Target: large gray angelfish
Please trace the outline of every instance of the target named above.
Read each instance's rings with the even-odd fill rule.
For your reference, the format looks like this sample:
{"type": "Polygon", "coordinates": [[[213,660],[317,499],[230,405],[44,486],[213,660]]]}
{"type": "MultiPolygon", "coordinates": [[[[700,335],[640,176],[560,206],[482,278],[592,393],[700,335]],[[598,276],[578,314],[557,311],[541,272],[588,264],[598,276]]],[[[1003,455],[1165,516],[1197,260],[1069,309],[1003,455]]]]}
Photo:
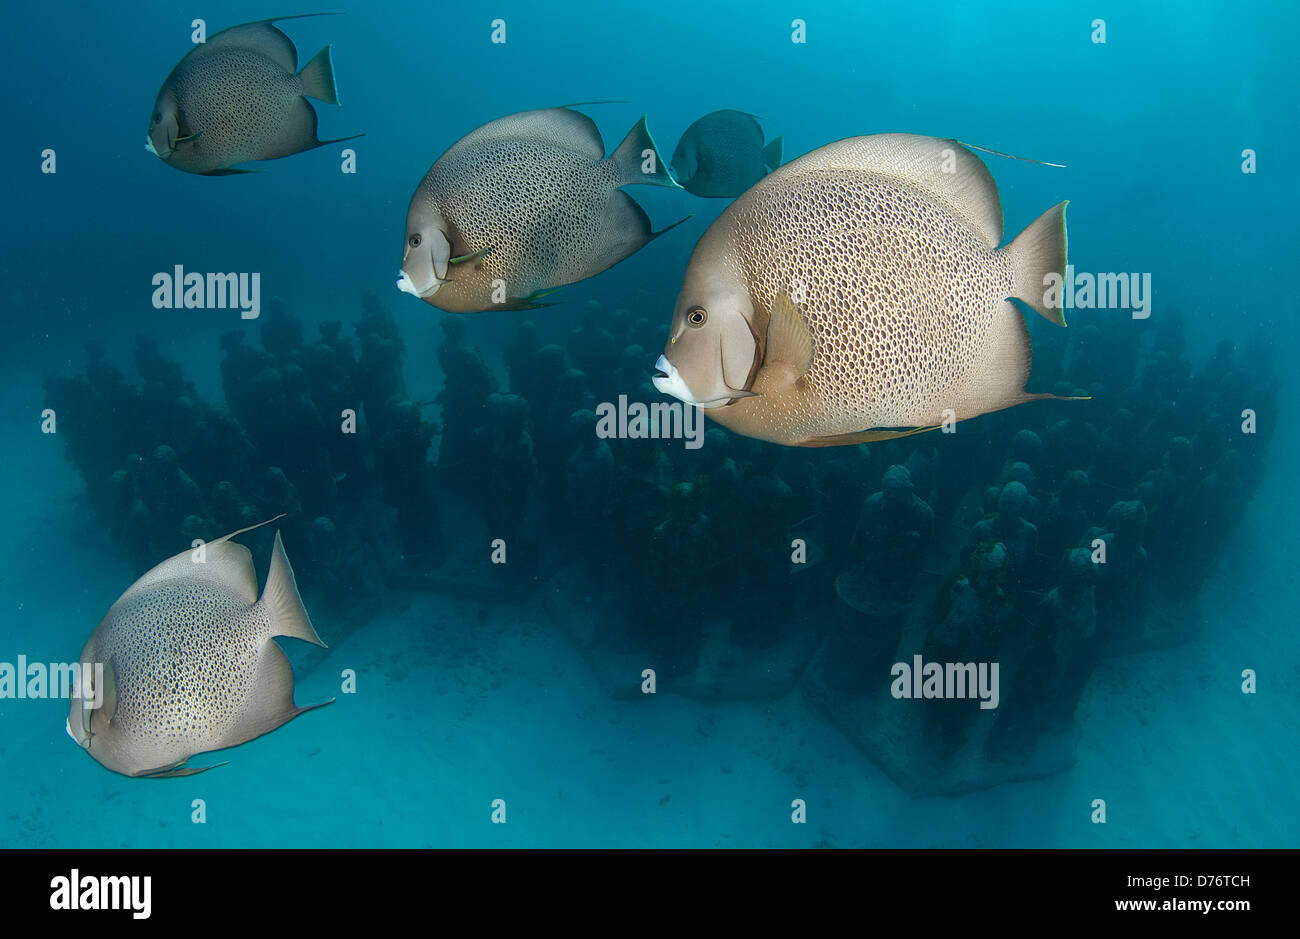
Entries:
{"type": "Polygon", "coordinates": [[[1050,274],[1059,277],[1066,267],[1065,202],[1049,209],[1004,247],[1002,211],[996,185],[984,163],[957,141],[903,134],[883,134],[839,140],[772,171],[730,205],[701,237],[689,262],[654,385],[661,391],[702,407],[719,423],[743,435],[792,446],[846,445],[893,438],[1054,395],[1025,391],[1031,363],[1030,339],[1024,316],[1010,300],[1016,298],[1056,325],[1066,325],[1059,304],[1046,288],[1050,274]]]}

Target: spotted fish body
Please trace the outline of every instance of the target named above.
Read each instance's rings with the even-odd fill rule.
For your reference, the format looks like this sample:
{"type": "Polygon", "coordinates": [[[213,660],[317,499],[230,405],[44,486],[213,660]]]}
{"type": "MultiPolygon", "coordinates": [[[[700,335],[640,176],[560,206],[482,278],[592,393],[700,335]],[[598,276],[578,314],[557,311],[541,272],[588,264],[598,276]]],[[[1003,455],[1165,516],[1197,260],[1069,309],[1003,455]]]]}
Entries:
{"type": "Polygon", "coordinates": [[[196,174],[221,175],[244,171],[230,169],[238,163],[275,159],[338,141],[320,141],[317,136],[317,114],[304,95],[338,105],[330,48],[326,47],[298,73],[297,52],[291,40],[268,20],[230,28],[195,46],[175,67],[159,91],[150,123],[147,147],[172,167],[196,174]]]}
{"type": "Polygon", "coordinates": [[[288,634],[323,646],[304,610],[278,532],[265,591],[260,600],[249,551],[225,538],[204,546],[201,562],[191,550],[162,563],[138,580],[110,609],[84,647],[79,661],[103,666],[103,687],[96,689],[102,706],[92,710],[79,698],[73,699],[67,726],[69,735],[107,768],[132,776],[181,775],[202,771],[180,768],[194,754],[235,746],[278,727],[307,709],[293,703],[293,674],[287,658],[271,637],[288,634]]]}
{"type": "Polygon", "coordinates": [[[618,187],[640,183],[675,187],[642,119],[610,157],[605,158],[603,141],[592,119],[566,107],[511,114],[482,126],[457,142],[433,164],[413,195],[409,208],[400,288],[450,313],[530,308],[548,291],[595,275],[627,257],[658,236],[640,205],[618,187]]]}
{"type": "Polygon", "coordinates": [[[955,141],[891,134],[841,140],[773,171],[730,206],[699,241],[688,268],[656,386],[708,408],[710,417],[742,434],[789,445],[822,446],[886,439],[1048,396],[1025,393],[1031,355],[1024,318],[1008,298],[1017,297],[1062,326],[1060,311],[1044,306],[1043,275],[1065,270],[1064,202],[1047,212],[1010,245],[1000,249],[1002,215],[995,185],[984,163],[955,141]]]}

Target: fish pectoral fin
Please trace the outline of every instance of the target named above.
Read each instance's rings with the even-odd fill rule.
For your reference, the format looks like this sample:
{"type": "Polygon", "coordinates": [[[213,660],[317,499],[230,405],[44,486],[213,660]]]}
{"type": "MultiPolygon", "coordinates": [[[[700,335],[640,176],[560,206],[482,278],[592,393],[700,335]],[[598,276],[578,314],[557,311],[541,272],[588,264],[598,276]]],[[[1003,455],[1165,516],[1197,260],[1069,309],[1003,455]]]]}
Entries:
{"type": "Polygon", "coordinates": [[[103,683],[101,705],[98,710],[104,715],[107,722],[111,723],[116,714],[117,706],[117,679],[114,656],[110,656],[103,669],[103,683]]]}
{"type": "Polygon", "coordinates": [[[891,440],[939,429],[943,425],[935,425],[904,430],[868,430],[843,434],[808,438],[798,444],[807,447],[819,447],[852,445],[891,440]]]}
{"type": "Polygon", "coordinates": [[[192,142],[202,136],[203,131],[200,131],[184,137],[175,138],[172,142],[173,147],[178,144],[192,142]]]}
{"type": "Polygon", "coordinates": [[[478,260],[490,254],[493,248],[489,245],[474,252],[463,256],[450,258],[448,264],[459,264],[478,260]]]}
{"type": "Polygon", "coordinates": [[[815,353],[813,337],[803,313],[786,292],[781,292],[775,299],[768,326],[764,367],[788,369],[794,381],[802,378],[810,368],[815,353]]]}

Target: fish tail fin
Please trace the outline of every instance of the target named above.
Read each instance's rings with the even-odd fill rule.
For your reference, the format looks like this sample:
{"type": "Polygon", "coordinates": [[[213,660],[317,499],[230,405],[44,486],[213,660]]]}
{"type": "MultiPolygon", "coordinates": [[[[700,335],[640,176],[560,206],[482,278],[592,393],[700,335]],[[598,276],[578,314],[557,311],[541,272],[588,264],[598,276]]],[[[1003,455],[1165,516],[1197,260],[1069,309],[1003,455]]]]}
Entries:
{"type": "Polygon", "coordinates": [[[763,147],[763,157],[765,165],[770,169],[776,169],[782,164],[783,158],[783,136],[779,136],[763,147]]]}
{"type": "Polygon", "coordinates": [[[1058,280],[1064,277],[1067,261],[1067,234],[1065,216],[1066,200],[1049,209],[1033,222],[1004,249],[1010,254],[1012,270],[1012,296],[1028,305],[1045,318],[1059,326],[1066,326],[1062,308],[1058,306],[1049,306],[1046,297],[1047,278],[1053,274],[1058,280]]]}
{"type": "Polygon", "coordinates": [[[649,184],[681,189],[669,171],[669,164],[661,155],[648,129],[646,117],[642,116],[609,158],[619,168],[621,185],[636,184],[649,184]]]}
{"type": "Polygon", "coordinates": [[[332,58],[332,44],[328,44],[317,53],[298,73],[301,80],[302,94],[333,105],[340,105],[332,58]]]}
{"type": "Polygon", "coordinates": [[[272,635],[289,636],[325,647],[314,628],[302,601],[293,572],[283,547],[280,534],[277,530],[265,587],[259,603],[265,609],[270,622],[272,635]]]}

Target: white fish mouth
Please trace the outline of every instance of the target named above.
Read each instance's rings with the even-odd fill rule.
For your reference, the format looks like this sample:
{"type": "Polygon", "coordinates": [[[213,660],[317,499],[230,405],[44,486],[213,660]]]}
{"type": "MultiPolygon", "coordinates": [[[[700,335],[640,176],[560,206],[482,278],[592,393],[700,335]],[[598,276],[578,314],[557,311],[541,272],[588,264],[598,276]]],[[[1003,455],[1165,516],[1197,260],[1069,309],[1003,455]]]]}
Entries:
{"type": "Polygon", "coordinates": [[[165,160],[175,152],[175,147],[169,147],[165,152],[159,153],[153,144],[151,139],[147,136],[146,140],[145,149],[151,154],[161,159],[165,160]]]}
{"type": "Polygon", "coordinates": [[[70,716],[65,719],[65,731],[70,739],[79,747],[83,749],[89,749],[89,743],[78,738],[71,727],[70,722],[70,716]]]}
{"type": "Polygon", "coordinates": [[[712,408],[724,406],[732,400],[730,397],[711,401],[697,401],[677,370],[665,356],[661,354],[655,364],[655,369],[664,374],[652,376],[652,383],[661,392],[677,398],[688,404],[695,405],[704,408],[712,408]]]}
{"type": "Polygon", "coordinates": [[[429,287],[422,291],[418,289],[407,273],[403,270],[399,279],[397,280],[396,285],[399,290],[410,294],[419,298],[426,298],[434,294],[445,281],[434,279],[429,287]]]}

